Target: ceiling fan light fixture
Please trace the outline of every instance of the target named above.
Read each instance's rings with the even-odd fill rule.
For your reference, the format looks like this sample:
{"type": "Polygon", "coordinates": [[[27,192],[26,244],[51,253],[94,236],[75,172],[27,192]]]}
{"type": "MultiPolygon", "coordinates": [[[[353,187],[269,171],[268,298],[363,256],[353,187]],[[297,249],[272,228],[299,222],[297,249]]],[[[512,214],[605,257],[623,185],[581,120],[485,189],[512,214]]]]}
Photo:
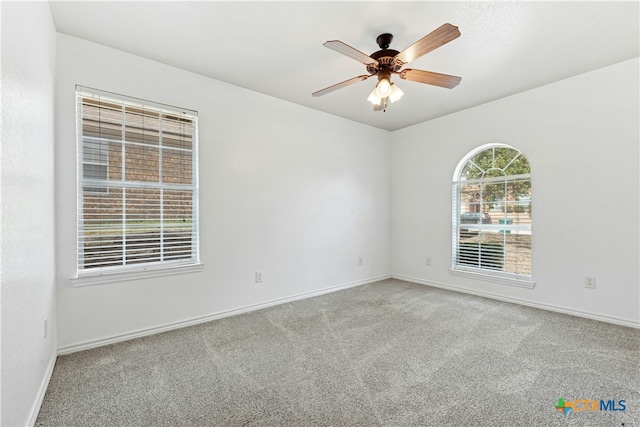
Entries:
{"type": "Polygon", "coordinates": [[[388,104],[389,98],[387,97],[381,99],[381,103],[378,105],[374,105],[373,108],[374,111],[386,111],[387,106],[388,108],[388,104]]]}
{"type": "Polygon", "coordinates": [[[389,78],[387,77],[381,77],[375,88],[376,94],[379,98],[384,98],[389,96],[391,92],[391,83],[389,78]]]}
{"type": "Polygon", "coordinates": [[[404,92],[395,84],[391,84],[391,88],[389,96],[389,100],[393,103],[400,99],[404,94],[404,92]]]}
{"type": "Polygon", "coordinates": [[[374,88],[367,99],[370,102],[374,105],[380,105],[382,98],[376,95],[377,88],[374,88]]]}

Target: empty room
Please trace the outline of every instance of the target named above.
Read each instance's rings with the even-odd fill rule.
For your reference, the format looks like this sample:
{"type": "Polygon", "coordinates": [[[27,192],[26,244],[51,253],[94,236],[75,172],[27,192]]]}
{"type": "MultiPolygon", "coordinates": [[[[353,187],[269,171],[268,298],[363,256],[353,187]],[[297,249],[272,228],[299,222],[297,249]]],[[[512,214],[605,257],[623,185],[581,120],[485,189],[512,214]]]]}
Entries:
{"type": "Polygon", "coordinates": [[[1,45],[0,275],[1,279],[0,426],[639,426],[640,419],[640,3],[636,1],[286,2],[282,1],[0,1],[1,45]]]}

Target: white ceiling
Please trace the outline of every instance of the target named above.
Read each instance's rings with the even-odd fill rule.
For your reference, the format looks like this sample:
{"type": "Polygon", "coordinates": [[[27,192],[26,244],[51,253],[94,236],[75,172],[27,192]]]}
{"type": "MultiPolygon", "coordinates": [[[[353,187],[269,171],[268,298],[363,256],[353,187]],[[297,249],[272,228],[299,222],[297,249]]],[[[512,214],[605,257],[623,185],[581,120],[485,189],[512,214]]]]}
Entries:
{"type": "Polygon", "coordinates": [[[57,31],[158,61],[311,108],[384,129],[395,130],[602,67],[639,56],[639,2],[574,2],[525,2],[433,1],[411,2],[383,1],[332,2],[158,1],[127,2],[97,1],[50,1],[52,15],[57,31]],[[390,48],[400,51],[446,22],[459,27],[462,36],[405,66],[461,76],[463,81],[453,90],[392,78],[406,94],[384,112],[374,112],[366,99],[375,84],[372,78],[318,98],[310,96],[312,92],[367,72],[365,66],[322,45],[327,40],[338,39],[368,54],[378,50],[375,40],[380,33],[389,32],[395,36],[390,48]]]}

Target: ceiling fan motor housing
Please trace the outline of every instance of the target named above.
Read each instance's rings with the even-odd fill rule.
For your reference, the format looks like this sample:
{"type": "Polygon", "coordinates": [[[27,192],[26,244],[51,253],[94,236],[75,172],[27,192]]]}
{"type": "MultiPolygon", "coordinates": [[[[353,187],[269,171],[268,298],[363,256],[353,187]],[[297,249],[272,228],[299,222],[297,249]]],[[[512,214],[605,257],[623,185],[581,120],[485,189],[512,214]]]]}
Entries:
{"type": "Polygon", "coordinates": [[[404,65],[398,61],[394,61],[394,57],[400,53],[396,50],[388,48],[393,39],[393,35],[389,33],[385,33],[377,36],[376,42],[379,46],[381,50],[377,51],[369,56],[379,62],[377,66],[367,65],[367,71],[370,73],[375,73],[381,71],[398,71],[404,65]]]}
{"type": "Polygon", "coordinates": [[[378,66],[367,65],[367,71],[370,73],[375,73],[382,70],[397,71],[401,68],[403,64],[397,62],[399,61],[394,61],[394,57],[399,53],[397,50],[391,49],[385,49],[372,53],[370,57],[378,61],[378,66]]]}

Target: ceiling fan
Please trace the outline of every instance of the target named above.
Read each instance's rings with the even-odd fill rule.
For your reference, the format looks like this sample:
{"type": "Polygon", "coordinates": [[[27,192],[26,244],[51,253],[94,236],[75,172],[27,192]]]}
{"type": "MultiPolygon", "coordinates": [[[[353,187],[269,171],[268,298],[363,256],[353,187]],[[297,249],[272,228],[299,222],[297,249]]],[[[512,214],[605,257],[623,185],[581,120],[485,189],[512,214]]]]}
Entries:
{"type": "Polygon", "coordinates": [[[460,33],[458,27],[446,23],[400,52],[388,48],[394,36],[388,33],[379,35],[376,40],[381,50],[368,55],[338,40],[327,41],[323,45],[364,64],[369,74],[361,75],[314,92],[311,96],[318,97],[374,76],[378,76],[378,82],[367,99],[373,104],[374,111],[386,110],[389,101],[393,103],[404,94],[391,80],[391,74],[397,74],[402,79],[451,89],[457,86],[461,81],[461,77],[427,71],[408,68],[401,70],[404,65],[459,37],[460,33]]]}

